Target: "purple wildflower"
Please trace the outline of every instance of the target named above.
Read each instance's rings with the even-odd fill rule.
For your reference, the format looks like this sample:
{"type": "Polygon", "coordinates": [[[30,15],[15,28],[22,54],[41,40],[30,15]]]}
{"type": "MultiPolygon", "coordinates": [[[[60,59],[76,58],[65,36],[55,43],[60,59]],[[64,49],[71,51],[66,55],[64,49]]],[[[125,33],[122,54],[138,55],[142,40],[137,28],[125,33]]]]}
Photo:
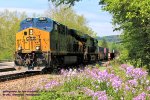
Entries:
{"type": "Polygon", "coordinates": [[[94,100],[95,100],[96,97],[98,100],[108,100],[108,99],[107,95],[105,91],[99,91],[95,92],[92,90],[86,87],[84,87],[83,90],[84,90],[86,95],[91,96],[92,96],[94,100]]]}
{"type": "Polygon", "coordinates": [[[129,66],[123,65],[120,67],[123,68],[129,78],[130,77],[136,79],[142,79],[142,78],[146,79],[148,73],[145,71],[144,71],[140,68],[134,68],[133,66],[129,66]]]}
{"type": "Polygon", "coordinates": [[[61,73],[65,78],[68,74],[68,70],[61,69],[61,73]]]}
{"type": "Polygon", "coordinates": [[[134,68],[132,67],[127,67],[126,69],[126,73],[130,78],[132,75],[132,73],[134,68]]]}
{"type": "Polygon", "coordinates": [[[130,86],[135,87],[139,84],[138,83],[136,79],[132,79],[134,80],[128,80],[127,82],[130,86]]]}
{"type": "Polygon", "coordinates": [[[109,76],[109,80],[110,79],[114,78],[116,76],[113,74],[109,74],[108,78],[109,76]]]}
{"type": "Polygon", "coordinates": [[[43,83],[45,83],[49,81],[46,79],[40,78],[42,79],[39,79],[37,83],[33,86],[31,90],[38,90],[36,89],[40,90],[43,90],[44,86],[43,87],[43,83]]]}
{"type": "Polygon", "coordinates": [[[125,85],[125,90],[128,91],[130,90],[130,87],[127,85],[125,85]]]}
{"type": "Polygon", "coordinates": [[[72,70],[72,69],[67,70],[61,69],[61,74],[66,77],[76,76],[77,74],[77,70],[76,69],[72,70]]]}
{"type": "Polygon", "coordinates": [[[122,64],[121,67],[121,69],[126,70],[127,67],[130,67],[126,64],[122,64]]]}
{"type": "Polygon", "coordinates": [[[93,98],[98,98],[98,100],[108,100],[107,95],[105,91],[98,91],[94,93],[93,98]]]}
{"type": "Polygon", "coordinates": [[[138,97],[133,98],[133,100],[146,100],[146,93],[142,92],[142,93],[137,96],[138,97]]]}
{"type": "Polygon", "coordinates": [[[136,79],[140,79],[144,78],[145,79],[147,75],[147,72],[142,70],[141,68],[136,68],[133,70],[132,77],[136,79]]]}
{"type": "Polygon", "coordinates": [[[136,93],[136,89],[134,88],[132,88],[132,93],[135,94],[136,93]]]}
{"type": "Polygon", "coordinates": [[[119,90],[117,89],[121,88],[122,82],[117,80],[113,80],[115,81],[112,81],[112,86],[113,88],[119,90]]]}
{"type": "MultiPolygon", "coordinates": [[[[122,80],[117,76],[112,76],[114,77],[110,77],[109,81],[112,83],[112,87],[116,90],[118,91],[118,89],[120,89],[122,85],[122,80]]],[[[112,73],[111,75],[113,75],[112,73]]]]}
{"type": "Polygon", "coordinates": [[[63,69],[61,69],[61,73],[62,75],[66,73],[67,72],[63,69]]]}
{"type": "Polygon", "coordinates": [[[111,84],[115,90],[121,89],[122,84],[122,80],[118,77],[120,76],[115,76],[114,74],[110,74],[106,71],[108,70],[101,71],[98,69],[91,69],[93,70],[88,70],[89,77],[90,75],[93,79],[98,81],[99,82],[103,82],[110,83],[106,85],[109,86],[111,84]]]}
{"type": "Polygon", "coordinates": [[[150,91],[150,86],[148,86],[147,89],[147,91],[150,91]]]}
{"type": "Polygon", "coordinates": [[[92,77],[93,79],[97,79],[98,78],[97,74],[92,71],[94,70],[87,70],[88,75],[92,77]]]}
{"type": "Polygon", "coordinates": [[[105,69],[104,71],[101,72],[100,70],[97,75],[99,76],[97,77],[99,81],[100,79],[100,82],[106,82],[108,79],[109,74],[108,73],[105,69]]]}
{"type": "Polygon", "coordinates": [[[150,81],[148,80],[146,80],[146,85],[149,85],[150,81]]]}
{"type": "Polygon", "coordinates": [[[45,85],[45,89],[47,90],[59,85],[59,82],[58,82],[54,80],[51,81],[45,85]]]}
{"type": "Polygon", "coordinates": [[[94,92],[93,90],[89,89],[86,87],[83,88],[83,89],[86,95],[91,96],[93,96],[94,92]]]}

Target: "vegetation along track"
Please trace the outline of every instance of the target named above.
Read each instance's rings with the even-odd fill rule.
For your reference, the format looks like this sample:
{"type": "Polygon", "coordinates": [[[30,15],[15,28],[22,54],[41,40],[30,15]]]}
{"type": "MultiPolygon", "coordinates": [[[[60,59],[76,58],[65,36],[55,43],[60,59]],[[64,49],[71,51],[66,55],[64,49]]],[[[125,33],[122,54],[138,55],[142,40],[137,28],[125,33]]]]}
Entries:
{"type": "Polygon", "coordinates": [[[13,71],[13,73],[11,72],[12,73],[8,72],[4,72],[6,73],[2,75],[0,75],[0,82],[3,82],[16,79],[28,77],[41,74],[39,71],[35,72],[36,71],[32,72],[21,72],[13,71]]]}

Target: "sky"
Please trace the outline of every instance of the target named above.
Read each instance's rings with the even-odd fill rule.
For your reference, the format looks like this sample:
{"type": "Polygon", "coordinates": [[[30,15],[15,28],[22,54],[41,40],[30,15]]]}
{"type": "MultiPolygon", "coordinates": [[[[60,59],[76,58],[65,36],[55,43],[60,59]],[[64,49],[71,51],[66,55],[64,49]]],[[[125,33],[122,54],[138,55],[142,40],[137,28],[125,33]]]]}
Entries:
{"type": "MultiPolygon", "coordinates": [[[[88,26],[92,28],[97,34],[97,36],[101,36],[99,37],[113,35],[118,35],[121,33],[119,32],[113,32],[113,27],[111,23],[112,16],[107,12],[101,10],[101,6],[97,4],[99,0],[83,0],[81,1],[76,3],[74,7],[73,7],[77,14],[82,15],[86,18],[88,22],[88,26]]],[[[7,9],[11,11],[25,12],[24,11],[28,14],[29,17],[34,13],[42,15],[49,7],[48,0],[0,0],[0,11],[5,11],[3,10],[7,9]]]]}

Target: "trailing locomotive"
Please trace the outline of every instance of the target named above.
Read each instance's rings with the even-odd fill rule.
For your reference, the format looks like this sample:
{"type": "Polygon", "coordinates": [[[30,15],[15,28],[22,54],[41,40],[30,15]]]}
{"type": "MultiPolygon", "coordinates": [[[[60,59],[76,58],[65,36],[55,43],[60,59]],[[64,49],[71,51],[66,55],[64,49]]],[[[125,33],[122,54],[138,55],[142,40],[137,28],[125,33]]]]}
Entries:
{"type": "Polygon", "coordinates": [[[84,34],[76,30],[67,28],[66,26],[59,23],[49,18],[43,17],[39,18],[28,18],[24,20],[20,23],[20,29],[18,33],[16,33],[16,42],[15,61],[16,69],[19,70],[27,70],[25,71],[35,70],[33,71],[41,70],[44,68],[52,68],[57,67],[63,65],[63,66],[73,64],[79,64],[99,60],[98,57],[98,41],[95,39],[86,34],[84,34]]]}
{"type": "Polygon", "coordinates": [[[100,61],[104,61],[113,60],[115,57],[114,49],[112,52],[108,49],[110,48],[98,47],[98,58],[100,61]]]}

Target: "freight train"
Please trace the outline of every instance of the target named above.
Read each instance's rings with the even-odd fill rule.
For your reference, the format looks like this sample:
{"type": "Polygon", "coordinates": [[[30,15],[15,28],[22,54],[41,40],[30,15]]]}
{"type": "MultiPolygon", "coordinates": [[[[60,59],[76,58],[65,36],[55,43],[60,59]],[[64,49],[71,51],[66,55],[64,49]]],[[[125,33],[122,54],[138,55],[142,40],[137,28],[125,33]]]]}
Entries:
{"type": "Polygon", "coordinates": [[[35,71],[39,71],[45,68],[56,68],[60,66],[65,66],[75,64],[79,65],[80,64],[91,62],[95,62],[100,60],[103,59],[107,59],[108,57],[106,56],[108,52],[107,48],[106,51],[102,57],[103,52],[100,52],[102,48],[98,47],[98,40],[88,35],[73,29],[71,29],[66,26],[46,17],[41,17],[39,18],[27,18],[20,23],[20,29],[16,35],[16,42],[15,59],[14,61],[16,66],[14,67],[18,70],[35,71]]]}

